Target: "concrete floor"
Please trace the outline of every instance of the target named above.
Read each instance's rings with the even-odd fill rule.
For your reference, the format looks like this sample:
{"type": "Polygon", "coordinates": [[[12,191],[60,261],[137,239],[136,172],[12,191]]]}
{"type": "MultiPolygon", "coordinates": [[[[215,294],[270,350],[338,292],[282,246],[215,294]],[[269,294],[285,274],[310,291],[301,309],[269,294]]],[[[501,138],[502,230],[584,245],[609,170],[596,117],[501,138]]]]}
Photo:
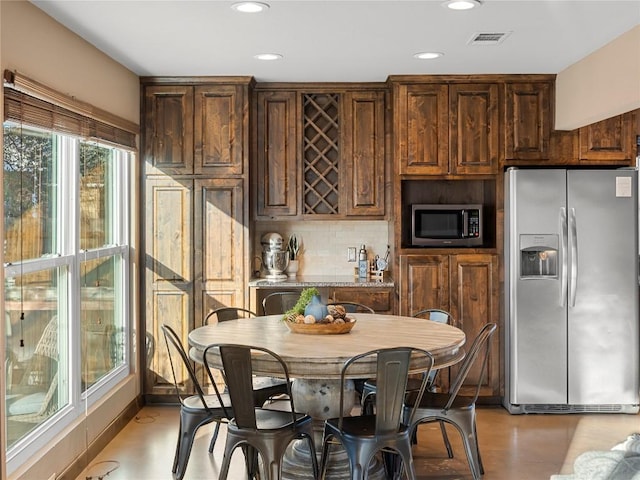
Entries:
{"type": "MultiPolygon", "coordinates": [[[[640,415],[609,414],[527,415],[509,415],[505,409],[484,407],[478,410],[478,432],[485,473],[483,480],[531,480],[548,479],[551,474],[572,472],[574,458],[585,450],[608,450],[634,432],[640,432],[640,415]]],[[[177,407],[151,406],[142,409],[139,413],[77,478],[77,480],[97,480],[103,476],[108,480],[170,480],[179,419],[177,407]]],[[[448,459],[437,423],[419,427],[418,443],[414,448],[414,461],[418,479],[465,480],[472,479],[458,433],[451,427],[447,427],[454,451],[454,459],[448,459]]],[[[224,432],[222,428],[213,456],[207,450],[213,426],[209,425],[198,430],[184,480],[218,479],[224,445],[224,432]]],[[[229,480],[245,479],[242,454],[239,448],[233,458],[229,480]]]]}

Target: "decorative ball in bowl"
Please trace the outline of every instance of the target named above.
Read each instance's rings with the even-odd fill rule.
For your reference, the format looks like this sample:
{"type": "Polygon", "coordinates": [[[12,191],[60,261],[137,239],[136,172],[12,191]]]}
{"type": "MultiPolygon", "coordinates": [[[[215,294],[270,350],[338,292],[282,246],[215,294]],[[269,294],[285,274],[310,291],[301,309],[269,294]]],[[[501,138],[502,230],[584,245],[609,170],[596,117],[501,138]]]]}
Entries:
{"type": "Polygon", "coordinates": [[[343,305],[326,305],[322,303],[320,295],[316,287],[311,287],[302,290],[299,298],[295,305],[284,314],[282,319],[289,330],[294,333],[311,334],[338,334],[349,333],[355,324],[355,319],[346,310],[343,305]]]}
{"type": "Polygon", "coordinates": [[[286,321],[285,324],[289,330],[293,333],[314,335],[343,334],[350,332],[356,322],[356,319],[352,319],[348,322],[342,323],[296,323],[286,321]]]}

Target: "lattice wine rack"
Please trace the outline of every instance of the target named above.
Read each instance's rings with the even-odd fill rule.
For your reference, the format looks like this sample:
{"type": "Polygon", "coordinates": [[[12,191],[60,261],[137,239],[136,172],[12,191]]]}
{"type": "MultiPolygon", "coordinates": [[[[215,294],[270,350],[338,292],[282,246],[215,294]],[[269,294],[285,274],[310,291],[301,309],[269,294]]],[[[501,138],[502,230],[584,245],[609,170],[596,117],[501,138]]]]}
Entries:
{"type": "Polygon", "coordinates": [[[304,180],[303,193],[303,214],[339,214],[339,171],[338,164],[340,155],[339,144],[339,112],[340,94],[303,94],[303,176],[304,180]]]}

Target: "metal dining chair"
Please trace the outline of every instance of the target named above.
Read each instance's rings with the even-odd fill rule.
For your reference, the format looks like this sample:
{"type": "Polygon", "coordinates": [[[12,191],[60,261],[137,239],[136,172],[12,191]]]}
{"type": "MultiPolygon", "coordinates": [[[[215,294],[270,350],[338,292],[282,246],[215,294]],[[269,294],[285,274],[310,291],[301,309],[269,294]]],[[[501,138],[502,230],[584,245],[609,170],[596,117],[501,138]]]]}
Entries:
{"type": "Polygon", "coordinates": [[[228,425],[224,455],[219,477],[222,480],[227,478],[232,454],[236,447],[240,446],[244,449],[250,476],[257,472],[257,453],[261,455],[266,480],[277,480],[281,478],[282,461],[287,447],[293,440],[302,439],[308,443],[313,471],[313,478],[317,478],[318,467],[313,437],[312,419],[309,415],[296,412],[291,392],[288,368],[280,356],[265,348],[234,344],[212,344],[205,349],[203,358],[207,359],[216,355],[220,357],[235,415],[228,425]],[[288,409],[279,410],[256,407],[250,399],[254,394],[252,379],[255,362],[271,361],[280,367],[281,376],[286,380],[288,409]]]}
{"type": "MultiPolygon", "coordinates": [[[[452,317],[449,312],[441,309],[430,308],[421,310],[415,313],[413,317],[425,319],[441,323],[452,324],[452,317]]],[[[361,399],[362,410],[369,411],[373,408],[371,400],[376,391],[376,384],[375,379],[368,379],[364,384],[361,399]]],[[[441,431],[448,457],[453,458],[453,450],[448,437],[445,424],[441,420],[440,425],[441,431]]],[[[427,391],[433,391],[435,387],[435,379],[440,370],[432,370],[427,379],[427,391]]],[[[421,382],[419,378],[409,377],[407,391],[416,391],[419,387],[421,382]]],[[[418,438],[414,436],[414,443],[418,438]]]]}
{"type": "MultiPolygon", "coordinates": [[[[320,478],[324,480],[328,467],[330,445],[336,441],[340,443],[346,452],[349,460],[352,480],[362,480],[366,478],[369,465],[375,454],[382,450],[391,450],[397,453],[401,459],[407,476],[411,480],[415,478],[411,448],[412,414],[407,414],[403,420],[403,404],[411,363],[417,364],[428,373],[433,365],[433,359],[430,353],[421,349],[409,347],[398,347],[394,348],[379,349],[356,355],[346,361],[341,371],[340,382],[340,406],[339,417],[325,420],[320,478]],[[350,416],[344,409],[344,400],[348,380],[363,361],[375,362],[376,366],[377,393],[375,397],[375,413],[370,415],[350,416]]],[[[420,399],[425,390],[427,374],[424,374],[421,387],[416,394],[416,398],[420,399]]]]}
{"type": "Polygon", "coordinates": [[[300,297],[300,292],[290,291],[284,291],[280,292],[273,292],[265,297],[262,302],[263,314],[268,315],[281,314],[292,308],[297,302],[300,297]]]}
{"type": "Polygon", "coordinates": [[[360,303],[347,301],[344,302],[336,300],[327,304],[328,305],[342,305],[348,313],[371,313],[371,314],[375,313],[374,309],[366,305],[360,303]]]}
{"type": "Polygon", "coordinates": [[[210,324],[214,318],[217,322],[221,322],[238,319],[239,318],[250,318],[258,316],[256,313],[250,310],[239,307],[220,307],[210,311],[205,317],[204,321],[204,325],[210,324]]]}
{"type": "Polygon", "coordinates": [[[419,424],[434,421],[442,421],[453,425],[460,433],[473,479],[478,480],[484,472],[478,444],[476,421],[476,403],[487,366],[492,337],[497,327],[495,323],[488,323],[480,331],[469,350],[448,393],[442,393],[426,392],[419,401],[418,396],[410,394],[405,401],[405,421],[411,421],[413,431],[417,428],[419,424]],[[477,382],[472,395],[464,396],[458,394],[471,369],[478,373],[477,382]]]}
{"type": "Polygon", "coordinates": [[[180,403],[180,419],[179,432],[172,470],[175,479],[181,480],[184,476],[197,430],[202,426],[216,421],[216,426],[210,445],[210,451],[217,438],[220,423],[229,421],[233,416],[232,404],[229,395],[221,394],[208,368],[207,368],[214,391],[213,395],[206,395],[195,372],[194,367],[186,352],[180,339],[174,330],[168,325],[161,325],[168,352],[168,357],[176,393],[180,403]],[[186,395],[181,392],[180,386],[184,385],[187,381],[191,382],[196,393],[192,395],[186,395]],[[186,369],[188,377],[183,379],[183,373],[186,369]]]}
{"type": "MultiPolygon", "coordinates": [[[[260,407],[277,396],[286,395],[287,391],[286,381],[284,379],[264,376],[253,376],[254,398],[254,402],[255,406],[260,407]]],[[[205,318],[204,324],[208,325],[212,319],[217,319],[217,322],[221,322],[233,320],[240,318],[253,318],[257,316],[253,311],[238,307],[220,307],[208,313],[205,318]]],[[[214,444],[213,442],[209,448],[212,453],[214,444]]]]}

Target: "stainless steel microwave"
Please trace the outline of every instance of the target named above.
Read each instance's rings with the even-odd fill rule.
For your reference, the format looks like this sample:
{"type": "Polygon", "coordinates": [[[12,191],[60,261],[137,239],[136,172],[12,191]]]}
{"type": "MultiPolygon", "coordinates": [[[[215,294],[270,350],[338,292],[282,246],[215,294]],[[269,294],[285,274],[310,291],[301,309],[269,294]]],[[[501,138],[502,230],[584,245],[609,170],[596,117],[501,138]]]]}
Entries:
{"type": "Polygon", "coordinates": [[[483,245],[482,210],[482,205],[476,204],[412,204],[411,209],[411,245],[415,246],[450,247],[459,246],[463,247],[478,246],[483,245]]]}

